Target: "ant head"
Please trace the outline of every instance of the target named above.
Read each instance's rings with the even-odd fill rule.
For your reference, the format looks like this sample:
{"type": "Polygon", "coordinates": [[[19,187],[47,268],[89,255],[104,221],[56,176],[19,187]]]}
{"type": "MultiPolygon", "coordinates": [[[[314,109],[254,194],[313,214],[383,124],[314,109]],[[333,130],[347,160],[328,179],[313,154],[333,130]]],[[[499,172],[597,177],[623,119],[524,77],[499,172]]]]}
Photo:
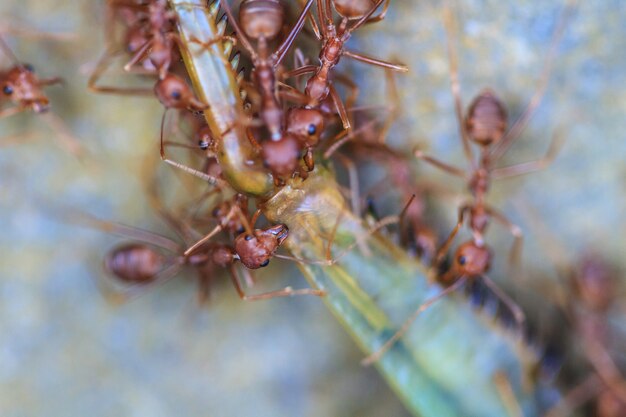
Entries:
{"type": "Polygon", "coordinates": [[[154,91],[160,102],[167,108],[199,110],[203,110],[208,107],[195,98],[191,89],[185,81],[179,76],[169,73],[155,84],[154,91]]]}
{"type": "Polygon", "coordinates": [[[376,3],[376,0],[333,0],[333,4],[335,9],[340,16],[346,18],[350,20],[354,20],[359,19],[369,12],[376,3]]]}
{"type": "Polygon", "coordinates": [[[37,113],[43,113],[49,109],[49,100],[40,88],[39,81],[34,72],[33,67],[29,64],[22,64],[13,67],[8,71],[0,76],[0,95],[8,99],[17,104],[30,108],[37,113]]]}
{"type": "Polygon", "coordinates": [[[489,270],[492,257],[491,251],[485,246],[480,246],[472,240],[460,245],[457,249],[454,256],[452,267],[458,276],[463,275],[469,277],[475,277],[487,272],[489,270]]]}
{"type": "Polygon", "coordinates": [[[158,272],[162,270],[164,266],[164,257],[155,250],[145,245],[136,243],[130,243],[118,247],[109,252],[104,261],[105,269],[116,278],[120,281],[129,284],[147,284],[153,282],[156,278],[158,272]]]}
{"type": "Polygon", "coordinates": [[[245,33],[245,35],[253,39],[259,39],[264,38],[269,40],[274,38],[279,34],[283,27],[285,19],[285,10],[283,5],[277,0],[244,0],[240,6],[239,13],[239,19],[242,29],[245,33]]]}
{"type": "Polygon", "coordinates": [[[235,251],[238,255],[243,265],[250,269],[257,269],[268,265],[271,257],[288,236],[289,231],[286,225],[277,225],[266,229],[255,229],[252,234],[242,233],[235,240],[235,251]]]}
{"type": "Polygon", "coordinates": [[[324,117],[321,111],[316,109],[300,108],[291,108],[287,115],[287,131],[301,140],[308,146],[316,146],[324,129],[324,117]]]}
{"type": "Polygon", "coordinates": [[[272,171],[272,173],[280,177],[288,177],[295,171],[298,166],[299,158],[301,149],[298,140],[292,135],[285,135],[279,141],[267,141],[263,143],[263,148],[262,152],[264,165],[272,171]]]}
{"type": "Polygon", "coordinates": [[[474,99],[469,108],[465,121],[465,125],[469,138],[476,143],[482,146],[490,146],[499,142],[504,135],[507,127],[507,113],[504,106],[491,90],[484,90],[479,96],[474,99]]]}
{"type": "Polygon", "coordinates": [[[615,294],[615,277],[616,271],[607,263],[597,255],[588,254],[583,257],[577,270],[573,277],[573,283],[574,289],[584,304],[590,309],[599,311],[606,310],[614,300],[615,294]]]}

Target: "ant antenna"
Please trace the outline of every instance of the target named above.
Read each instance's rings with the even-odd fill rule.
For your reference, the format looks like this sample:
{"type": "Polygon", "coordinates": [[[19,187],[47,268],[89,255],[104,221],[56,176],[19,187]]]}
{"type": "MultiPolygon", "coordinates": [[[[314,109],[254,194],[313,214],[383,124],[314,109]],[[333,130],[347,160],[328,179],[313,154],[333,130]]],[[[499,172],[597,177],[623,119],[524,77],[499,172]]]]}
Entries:
{"type": "Polygon", "coordinates": [[[22,65],[16,56],[3,38],[0,35],[0,47],[3,51],[5,55],[11,59],[14,63],[15,64],[21,67],[22,65]]]}

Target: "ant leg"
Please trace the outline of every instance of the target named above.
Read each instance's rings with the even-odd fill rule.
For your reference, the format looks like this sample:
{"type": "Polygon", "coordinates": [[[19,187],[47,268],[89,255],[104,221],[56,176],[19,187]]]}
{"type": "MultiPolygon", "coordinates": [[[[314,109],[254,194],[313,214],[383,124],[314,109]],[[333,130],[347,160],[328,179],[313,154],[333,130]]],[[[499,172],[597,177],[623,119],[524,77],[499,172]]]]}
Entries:
{"type": "Polygon", "coordinates": [[[334,26],[332,15],[331,14],[329,18],[329,14],[326,9],[322,0],[317,0],[317,6],[318,16],[320,21],[320,25],[322,32],[322,38],[327,38],[329,34],[328,29],[329,26],[334,26]]]}
{"type": "Polygon", "coordinates": [[[506,306],[513,315],[516,322],[518,326],[518,330],[521,332],[524,328],[526,317],[523,311],[519,305],[503,291],[499,287],[494,281],[485,274],[480,275],[487,287],[491,289],[494,293],[506,306]]]}
{"type": "Polygon", "coordinates": [[[304,289],[297,289],[295,290],[290,287],[286,287],[283,289],[259,294],[247,295],[243,290],[239,281],[234,265],[230,267],[231,279],[240,298],[245,301],[253,301],[262,300],[280,297],[287,297],[301,295],[325,296],[326,292],[322,290],[318,290],[310,288],[304,289]]]}
{"type": "MultiPolygon", "coordinates": [[[[339,73],[335,73],[335,81],[341,83],[347,87],[348,91],[345,108],[350,109],[354,107],[359,93],[359,86],[348,77],[339,73]]],[[[354,113],[349,111],[350,117],[350,121],[351,125],[354,125],[354,113]]]]}
{"type": "Polygon", "coordinates": [[[580,407],[602,392],[604,388],[602,383],[596,374],[592,374],[569,391],[559,402],[549,409],[545,416],[546,417],[563,417],[571,415],[572,411],[580,407]]]}
{"type": "Polygon", "coordinates": [[[39,30],[33,27],[26,27],[23,22],[14,23],[3,21],[0,25],[0,35],[9,34],[20,38],[37,39],[41,39],[55,41],[68,41],[70,42],[78,40],[78,34],[70,32],[56,32],[52,33],[39,30]]]}
{"type": "Polygon", "coordinates": [[[376,120],[371,118],[369,121],[351,132],[344,130],[337,134],[332,140],[328,140],[327,142],[332,144],[326,150],[323,155],[325,159],[329,158],[344,144],[355,137],[359,133],[366,129],[371,127],[375,124],[376,120]]]}
{"type": "Polygon", "coordinates": [[[384,144],[388,133],[392,125],[400,115],[400,108],[398,104],[400,100],[393,72],[389,70],[385,71],[387,88],[388,91],[387,98],[390,104],[386,106],[389,113],[385,120],[379,133],[377,143],[384,144]]]}
{"type": "Polygon", "coordinates": [[[160,155],[162,160],[166,163],[177,168],[206,181],[211,185],[216,186],[220,188],[226,188],[228,183],[219,178],[211,176],[203,172],[196,170],[178,162],[166,158],[165,149],[165,143],[163,139],[163,130],[167,108],[163,115],[161,123],[160,155]]]}
{"type": "Polygon", "coordinates": [[[397,64],[382,60],[370,57],[365,55],[350,51],[344,50],[342,53],[342,55],[370,65],[378,66],[395,71],[404,72],[408,72],[409,68],[403,64],[397,64]]]}
{"type": "Polygon", "coordinates": [[[309,11],[313,3],[313,0],[308,0],[298,18],[295,24],[289,34],[287,35],[282,43],[272,55],[275,57],[274,64],[275,67],[281,63],[290,47],[292,46],[295,39],[299,33],[302,29],[306,21],[307,16],[309,15],[309,11]]]}
{"type": "Polygon", "coordinates": [[[278,83],[279,88],[281,88],[278,92],[279,97],[285,100],[299,104],[306,105],[309,101],[309,97],[300,91],[295,88],[281,82],[278,83]]]}
{"type": "Polygon", "coordinates": [[[505,372],[499,371],[493,377],[496,389],[504,405],[508,415],[511,417],[524,417],[523,411],[515,395],[515,393],[511,385],[510,381],[505,372]]]}
{"type": "Polygon", "coordinates": [[[237,20],[233,14],[229,4],[228,5],[228,0],[225,0],[220,3],[228,17],[229,22],[235,30],[237,37],[240,41],[242,45],[250,54],[251,59],[254,63],[258,58],[258,55],[245,33],[240,27],[237,20]]]}
{"type": "Polygon", "coordinates": [[[244,267],[243,269],[242,267],[242,273],[247,287],[252,287],[256,284],[256,280],[253,275],[251,270],[248,270],[250,269],[244,267]]]}
{"type": "Polygon", "coordinates": [[[188,257],[198,248],[208,241],[214,236],[223,230],[235,214],[239,207],[233,206],[219,224],[214,227],[211,231],[184,251],[183,256],[188,257]]]}
{"type": "Polygon", "coordinates": [[[4,147],[9,146],[15,144],[19,144],[24,143],[37,137],[33,132],[28,132],[12,135],[10,135],[0,138],[0,147],[4,147]]]}
{"type": "Polygon", "coordinates": [[[532,172],[542,170],[548,167],[554,160],[564,144],[564,136],[558,133],[555,133],[548,150],[545,156],[541,159],[506,167],[493,169],[491,172],[493,178],[495,179],[506,178],[526,174],[532,172]]]}
{"type": "Polygon", "coordinates": [[[65,83],[62,77],[51,77],[53,78],[41,79],[39,80],[38,85],[41,86],[49,86],[57,84],[61,84],[65,83]]]}
{"type": "Polygon", "coordinates": [[[463,277],[458,280],[452,285],[444,289],[439,293],[421,304],[401,326],[397,332],[389,339],[376,351],[365,358],[360,362],[364,366],[368,366],[379,360],[406,332],[419,315],[439,300],[461,287],[465,282],[467,278],[463,277]]]}
{"type": "Polygon", "coordinates": [[[585,353],[599,377],[602,381],[615,395],[619,397],[620,401],[626,403],[626,384],[618,366],[604,346],[598,341],[594,339],[585,340],[583,344],[585,353]]]}
{"type": "Polygon", "coordinates": [[[424,161],[448,173],[466,179],[466,174],[464,170],[454,167],[450,165],[439,160],[424,154],[423,151],[419,150],[415,150],[414,155],[415,157],[424,161]]]}
{"type": "Polygon", "coordinates": [[[538,84],[534,93],[525,109],[498,144],[493,148],[490,154],[491,161],[494,161],[501,157],[511,145],[519,136],[540,104],[546,91],[550,78],[552,70],[552,65],[557,52],[558,46],[565,30],[566,24],[574,10],[574,6],[568,1],[561,12],[548,50],[542,71],[539,78],[538,84]]]}
{"type": "Polygon", "coordinates": [[[465,155],[473,170],[476,169],[476,164],[470,144],[469,136],[467,132],[463,115],[463,107],[460,92],[460,86],[458,74],[458,64],[457,59],[458,53],[453,38],[454,28],[454,19],[448,2],[446,0],[444,8],[444,23],[447,41],[447,51],[450,68],[450,85],[452,94],[454,99],[455,111],[459,130],[465,155]]]}
{"type": "Polygon", "coordinates": [[[143,59],[144,59],[150,47],[153,43],[152,39],[144,43],[144,44],[135,54],[128,63],[123,66],[125,67],[123,67],[125,71],[130,71],[132,67],[142,60],[143,59]]]}
{"type": "MultiPolygon", "coordinates": [[[[208,41],[202,41],[194,37],[190,38],[188,42],[198,44],[207,50],[211,46],[217,43],[225,41],[229,41],[233,43],[234,47],[237,43],[237,38],[233,36],[227,35],[221,35],[208,41]]],[[[167,35],[172,38],[179,46],[181,48],[187,48],[186,44],[180,39],[179,35],[172,33],[167,35]]]]}
{"type": "Polygon", "coordinates": [[[98,93],[126,95],[147,96],[154,96],[154,89],[138,88],[125,88],[110,86],[98,86],[97,83],[110,65],[113,58],[117,53],[106,51],[105,52],[98,61],[94,69],[88,79],[87,86],[90,91],[98,93]]]}
{"type": "Polygon", "coordinates": [[[343,127],[346,131],[351,132],[352,130],[348,114],[340,96],[334,86],[331,83],[329,86],[329,93],[334,103],[338,113],[343,125],[343,127]]]}
{"type": "MultiPolygon", "coordinates": [[[[384,2],[389,0],[378,0],[366,14],[364,15],[349,28],[345,32],[342,37],[345,38],[351,34],[352,32],[368,22],[368,21],[383,2],[384,2]]],[[[386,7],[383,12],[384,14],[386,11],[386,7]]],[[[327,0],[328,4],[331,0],[327,0]]]]}
{"type": "Polygon", "coordinates": [[[434,267],[438,267],[441,262],[443,257],[448,251],[454,239],[458,233],[463,224],[465,215],[471,208],[469,205],[463,205],[459,210],[457,223],[452,231],[446,240],[438,250],[435,256],[433,264],[434,267]]]}
{"type": "Polygon", "coordinates": [[[256,139],[253,134],[250,128],[248,126],[245,130],[246,135],[249,141],[255,149],[259,152],[261,152],[263,148],[262,147],[256,139]]]}
{"type": "Polygon", "coordinates": [[[371,17],[367,20],[364,23],[364,25],[373,23],[381,21],[385,18],[390,2],[390,0],[386,0],[383,6],[382,10],[378,15],[371,17]]]}
{"type": "Polygon", "coordinates": [[[26,107],[16,106],[14,107],[10,107],[6,109],[2,110],[0,110],[0,119],[5,118],[18,114],[27,110],[29,109],[26,107]]]}
{"type": "Polygon", "coordinates": [[[197,300],[199,305],[203,305],[209,300],[211,292],[211,276],[205,273],[198,271],[198,289],[197,300]]]}
{"type": "Polygon", "coordinates": [[[486,207],[486,212],[502,225],[507,228],[514,238],[514,241],[509,253],[509,261],[516,275],[519,273],[520,262],[523,243],[523,233],[520,227],[514,224],[509,220],[499,211],[491,207],[486,207]]]}
{"type": "Polygon", "coordinates": [[[104,286],[102,280],[98,280],[96,284],[108,302],[117,305],[131,301],[143,295],[152,289],[168,281],[176,276],[181,270],[181,263],[172,263],[157,273],[154,281],[144,284],[133,284],[120,289],[111,288],[111,285],[104,286]]]}
{"type": "MultiPolygon", "coordinates": [[[[349,245],[333,259],[317,260],[310,260],[297,257],[278,254],[273,255],[276,258],[307,264],[329,266],[335,265],[346,255],[357,246],[365,244],[363,240],[373,235],[380,230],[388,226],[399,223],[399,217],[395,215],[391,215],[381,219],[369,229],[362,234],[365,236],[359,236],[356,241],[349,245]]],[[[336,233],[341,215],[340,214],[333,230],[332,237],[336,233]]],[[[326,250],[327,256],[330,251],[330,248],[334,239],[330,238],[329,241],[329,245],[326,250]]]]}
{"type": "Polygon", "coordinates": [[[311,73],[315,73],[319,67],[314,65],[304,65],[300,67],[289,71],[284,72],[282,75],[282,79],[288,79],[294,77],[298,77],[307,74],[311,73]]]}
{"type": "Polygon", "coordinates": [[[60,145],[77,158],[82,158],[85,154],[85,150],[78,139],[70,133],[66,125],[61,118],[52,112],[48,112],[40,116],[56,134],[55,137],[59,141],[60,145]]]}
{"type": "Polygon", "coordinates": [[[350,191],[352,210],[355,215],[359,217],[360,209],[360,196],[358,184],[359,184],[358,178],[358,174],[356,166],[352,160],[338,153],[337,158],[345,167],[348,172],[350,187],[350,191]]]}
{"type": "Polygon", "coordinates": [[[103,232],[131,239],[156,246],[176,254],[180,253],[181,249],[180,245],[174,241],[164,236],[146,230],[133,227],[100,219],[87,213],[72,208],[49,207],[55,215],[63,222],[93,229],[101,230],[103,232]]]}

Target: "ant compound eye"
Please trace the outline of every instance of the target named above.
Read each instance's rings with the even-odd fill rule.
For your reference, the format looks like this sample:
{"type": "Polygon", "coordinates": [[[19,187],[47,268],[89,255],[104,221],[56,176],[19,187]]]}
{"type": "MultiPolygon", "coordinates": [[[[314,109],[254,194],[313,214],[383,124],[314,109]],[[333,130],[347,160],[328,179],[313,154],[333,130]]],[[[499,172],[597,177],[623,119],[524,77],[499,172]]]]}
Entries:
{"type": "Polygon", "coordinates": [[[260,263],[260,267],[265,267],[269,264],[270,260],[268,259],[266,260],[261,264],[260,263]]]}
{"type": "Polygon", "coordinates": [[[243,233],[245,230],[246,229],[242,226],[241,226],[235,231],[239,234],[243,233]]]}
{"type": "Polygon", "coordinates": [[[202,140],[200,141],[199,142],[199,147],[203,150],[204,150],[208,149],[209,145],[210,144],[206,141],[202,140]]]}
{"type": "Polygon", "coordinates": [[[467,261],[466,257],[464,256],[459,256],[458,259],[458,263],[461,265],[465,265],[467,261]]]}
{"type": "Polygon", "coordinates": [[[5,95],[11,95],[13,92],[13,88],[11,86],[7,85],[6,84],[3,88],[3,91],[5,95]]]}
{"type": "Polygon", "coordinates": [[[307,133],[310,135],[314,135],[315,134],[317,130],[315,125],[314,124],[310,124],[308,127],[307,133]]]}
{"type": "Polygon", "coordinates": [[[178,100],[180,100],[182,96],[181,92],[178,90],[174,90],[170,95],[173,99],[178,100]]]}
{"type": "Polygon", "coordinates": [[[253,239],[253,236],[251,235],[246,235],[244,239],[247,241],[249,241],[253,239]]]}
{"type": "Polygon", "coordinates": [[[34,73],[34,67],[30,64],[23,64],[23,68],[27,70],[27,71],[32,73],[33,71],[34,73]]]}

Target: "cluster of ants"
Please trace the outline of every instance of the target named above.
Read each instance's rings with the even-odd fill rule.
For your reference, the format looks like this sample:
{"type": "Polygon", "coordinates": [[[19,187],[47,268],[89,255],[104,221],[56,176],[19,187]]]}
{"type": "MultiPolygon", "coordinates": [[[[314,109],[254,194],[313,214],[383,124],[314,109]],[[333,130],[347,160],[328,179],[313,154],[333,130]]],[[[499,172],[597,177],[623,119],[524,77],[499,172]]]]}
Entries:
{"type": "MultiPolygon", "coordinates": [[[[385,69],[392,101],[397,99],[392,72],[408,72],[408,67],[349,51],[345,46],[355,30],[384,19],[391,0],[302,0],[296,22],[289,26],[286,7],[280,0],[242,0],[237,17],[226,0],[204,5],[216,18],[220,35],[208,42],[195,39],[183,40],[177,29],[178,17],[165,0],[107,0],[106,49],[89,77],[88,86],[95,93],[156,96],[166,109],[176,111],[175,131],[186,125],[192,141],[181,143],[167,139],[164,112],[161,131],[161,157],[167,162],[208,181],[214,188],[201,196],[195,208],[217,195],[217,202],[209,210],[216,226],[204,235],[196,231],[181,215],[167,211],[153,192],[152,204],[184,241],[184,246],[160,235],[86,216],[88,224],[135,240],[113,249],[105,259],[106,268],[130,293],[174,277],[183,266],[192,266],[198,275],[201,299],[207,298],[216,268],[228,268],[238,295],[245,301],[297,295],[324,296],[323,290],[287,288],[251,296],[245,292],[235,265],[238,260],[247,286],[255,283],[250,271],[266,266],[290,233],[284,224],[256,228],[262,210],[251,211],[249,197],[232,189],[219,163],[220,135],[204,121],[203,112],[213,110],[193,93],[183,59],[191,43],[206,49],[219,42],[239,84],[246,108],[239,123],[257,158],[270,173],[277,191],[296,176],[304,180],[315,171],[315,158],[335,159],[349,168],[353,210],[360,211],[354,160],[364,155],[388,166],[390,175],[380,186],[389,187],[390,181],[407,202],[399,217],[399,242],[431,266],[444,290],[418,307],[383,346],[363,361],[368,364],[377,361],[398,341],[425,308],[471,281],[480,279],[508,308],[521,330],[526,320],[522,309],[487,276],[494,255],[484,236],[492,220],[508,229],[515,239],[510,254],[512,265],[519,261],[522,239],[522,230],[486,201],[491,181],[543,169],[555,156],[562,142],[557,136],[543,159],[505,167],[496,164],[520,135],[541,100],[548,82],[552,58],[562,32],[565,18],[557,26],[537,90],[519,118],[508,129],[506,108],[492,90],[485,90],[472,101],[465,113],[460,95],[454,42],[448,41],[451,81],[461,144],[470,169],[464,170],[415,150],[413,157],[467,181],[472,200],[459,208],[457,224],[442,244],[424,219],[424,203],[415,198],[416,187],[411,178],[411,158],[388,147],[384,141],[387,128],[396,116],[394,105],[380,106],[387,114],[383,121],[368,113],[368,107],[355,107],[358,86],[347,76],[335,70],[342,56],[385,69]],[[100,84],[108,68],[120,55],[126,59],[123,70],[155,83],[153,88],[100,84]],[[165,148],[180,147],[203,155],[200,168],[173,161],[165,156],[165,148]],[[295,44],[298,38],[308,36],[318,40],[319,58],[315,65],[295,44]],[[457,234],[465,225],[471,237],[456,248],[446,269],[444,263],[457,234]],[[252,71],[239,68],[241,57],[235,46],[246,52],[252,71]],[[294,55],[293,69],[285,68],[288,55],[294,55]],[[338,83],[349,92],[345,101],[337,88],[338,83]]],[[[565,308],[580,334],[593,372],[550,415],[560,414],[595,397],[596,415],[604,417],[626,415],[626,388],[617,365],[606,348],[609,343],[607,315],[615,302],[615,272],[597,258],[586,258],[578,270],[570,273],[574,296],[565,308]]],[[[30,65],[20,63],[0,37],[1,50],[14,62],[12,67],[0,73],[0,96],[14,105],[0,111],[0,119],[27,110],[42,114],[49,109],[49,101],[41,88],[61,82],[59,78],[39,79],[30,65]]],[[[451,12],[446,8],[446,29],[451,31],[451,12]]]]}

